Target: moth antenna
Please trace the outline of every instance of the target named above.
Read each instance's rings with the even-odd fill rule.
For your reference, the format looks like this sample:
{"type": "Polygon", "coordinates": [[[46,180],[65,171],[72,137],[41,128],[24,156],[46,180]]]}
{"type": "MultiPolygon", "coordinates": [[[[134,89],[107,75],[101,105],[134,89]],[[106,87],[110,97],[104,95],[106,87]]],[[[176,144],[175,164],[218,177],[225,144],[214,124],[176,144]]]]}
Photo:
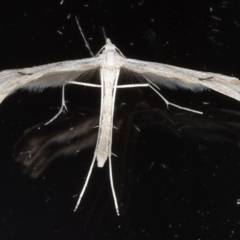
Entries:
{"type": "Polygon", "coordinates": [[[103,26],[102,27],[102,30],[104,37],[106,43],[107,39],[107,38],[105,30],[103,26]]]}
{"type": "Polygon", "coordinates": [[[85,43],[85,45],[88,49],[92,57],[94,57],[94,55],[87,40],[86,39],[81,27],[79,22],[77,16],[75,16],[75,19],[78,26],[80,32],[85,43]]]}

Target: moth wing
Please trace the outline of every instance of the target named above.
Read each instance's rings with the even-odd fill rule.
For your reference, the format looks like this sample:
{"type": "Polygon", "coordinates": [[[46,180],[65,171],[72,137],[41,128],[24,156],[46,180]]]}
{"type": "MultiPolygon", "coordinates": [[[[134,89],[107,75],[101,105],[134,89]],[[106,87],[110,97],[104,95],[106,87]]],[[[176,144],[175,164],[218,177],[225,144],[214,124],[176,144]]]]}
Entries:
{"type": "Polygon", "coordinates": [[[234,99],[240,101],[240,81],[236,78],[214,73],[197,71],[173,66],[164,64],[142,61],[131,59],[122,59],[122,67],[133,74],[136,74],[146,81],[150,84],[154,84],[159,86],[163,86],[171,89],[175,89],[179,88],[188,89],[194,91],[199,91],[209,89],[211,89],[234,99]]]}
{"type": "Polygon", "coordinates": [[[81,81],[86,80],[99,69],[100,63],[100,58],[99,57],[95,58],[90,58],[79,60],[66,61],[48,64],[29,68],[6,70],[0,72],[0,103],[9,95],[21,88],[24,89],[36,91],[40,91],[45,88],[50,87],[57,87],[62,86],[70,81],[81,81]]]}

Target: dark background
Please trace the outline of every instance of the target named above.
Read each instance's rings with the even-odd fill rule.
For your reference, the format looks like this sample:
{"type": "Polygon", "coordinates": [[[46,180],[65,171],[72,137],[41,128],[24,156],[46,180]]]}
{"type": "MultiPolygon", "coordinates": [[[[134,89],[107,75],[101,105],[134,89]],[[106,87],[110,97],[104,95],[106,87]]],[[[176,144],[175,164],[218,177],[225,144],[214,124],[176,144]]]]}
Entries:
{"type": "MultiPolygon", "coordinates": [[[[59,158],[36,180],[21,174],[20,165],[13,162],[13,146],[25,130],[38,123],[49,120],[56,112],[61,100],[61,89],[49,89],[39,94],[20,91],[6,99],[0,106],[0,192],[0,239],[159,239],[163,240],[184,239],[240,239],[240,151],[237,137],[229,137],[230,141],[219,141],[220,137],[208,142],[212,129],[209,122],[216,122],[220,125],[226,122],[234,122],[238,134],[240,117],[238,103],[211,91],[197,94],[180,91],[162,91],[168,99],[178,104],[207,112],[200,121],[206,121],[208,126],[206,131],[197,133],[193,131],[180,137],[169,130],[169,124],[162,120],[161,110],[167,110],[163,102],[149,90],[139,91],[135,89],[118,92],[116,106],[125,104],[130,106],[137,96],[147,103],[149,109],[159,108],[156,119],[151,111],[146,113],[149,118],[146,123],[144,119],[145,113],[134,107],[129,110],[129,115],[124,115],[125,127],[113,141],[113,152],[119,156],[118,161],[127,160],[125,172],[121,181],[123,192],[117,196],[121,207],[121,217],[116,217],[108,179],[108,164],[102,169],[95,168],[88,188],[78,211],[74,214],[73,209],[77,200],[74,196],[80,192],[92,158],[94,147],[72,158],[59,158]],[[214,109],[230,109],[234,114],[215,114],[214,109]],[[133,125],[141,127],[141,132],[136,135],[133,125]],[[103,193],[98,196],[98,190],[105,186],[103,193]],[[133,122],[129,116],[136,116],[133,122]],[[211,103],[204,106],[203,102],[211,103]]],[[[103,25],[107,35],[126,57],[169,64],[196,70],[215,72],[240,78],[240,4],[235,1],[79,1],[69,0],[35,1],[20,1],[12,0],[5,4],[0,2],[0,70],[15,68],[29,67],[59,61],[91,57],[84,44],[74,19],[75,15],[79,17],[81,25],[94,53],[98,51],[105,43],[101,29],[103,25]]],[[[69,110],[69,117],[74,112],[84,109],[99,110],[99,90],[74,86],[68,88],[66,94],[69,110]]],[[[223,138],[226,133],[216,130],[215,134],[223,138]]],[[[178,112],[171,108],[169,114],[178,112]]],[[[184,124],[189,125],[184,119],[184,124]]]]}

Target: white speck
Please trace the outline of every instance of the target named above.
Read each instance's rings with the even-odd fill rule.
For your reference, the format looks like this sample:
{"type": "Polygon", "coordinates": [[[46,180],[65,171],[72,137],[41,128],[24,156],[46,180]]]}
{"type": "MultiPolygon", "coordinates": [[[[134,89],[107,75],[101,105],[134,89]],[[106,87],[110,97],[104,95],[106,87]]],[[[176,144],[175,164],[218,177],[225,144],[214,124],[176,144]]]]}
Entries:
{"type": "Polygon", "coordinates": [[[148,170],[151,170],[152,166],[153,166],[154,162],[152,162],[148,170]]]}
{"type": "Polygon", "coordinates": [[[213,18],[217,20],[221,21],[223,20],[219,18],[214,16],[210,16],[213,18]]]}
{"type": "Polygon", "coordinates": [[[25,152],[21,152],[20,155],[25,154],[29,154],[29,156],[27,157],[31,158],[31,151],[27,151],[25,152]]]}
{"type": "Polygon", "coordinates": [[[166,166],[168,165],[163,164],[161,164],[161,168],[162,167],[165,169],[172,170],[168,167],[166,166]]]}
{"type": "Polygon", "coordinates": [[[140,132],[140,130],[137,126],[133,124],[133,125],[136,129],[136,130],[140,132]]]}

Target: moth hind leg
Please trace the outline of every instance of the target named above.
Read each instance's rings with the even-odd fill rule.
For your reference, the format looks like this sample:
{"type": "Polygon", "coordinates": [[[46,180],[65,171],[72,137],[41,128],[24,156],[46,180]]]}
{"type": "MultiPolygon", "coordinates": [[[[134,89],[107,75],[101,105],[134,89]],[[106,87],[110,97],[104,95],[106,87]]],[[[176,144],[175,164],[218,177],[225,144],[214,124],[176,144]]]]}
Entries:
{"type": "Polygon", "coordinates": [[[75,213],[78,208],[80,204],[82,198],[84,194],[90,178],[93,168],[94,164],[96,160],[96,154],[94,153],[93,159],[89,170],[87,176],[83,187],[79,195],[78,200],[74,209],[74,211],[75,213]]]}

